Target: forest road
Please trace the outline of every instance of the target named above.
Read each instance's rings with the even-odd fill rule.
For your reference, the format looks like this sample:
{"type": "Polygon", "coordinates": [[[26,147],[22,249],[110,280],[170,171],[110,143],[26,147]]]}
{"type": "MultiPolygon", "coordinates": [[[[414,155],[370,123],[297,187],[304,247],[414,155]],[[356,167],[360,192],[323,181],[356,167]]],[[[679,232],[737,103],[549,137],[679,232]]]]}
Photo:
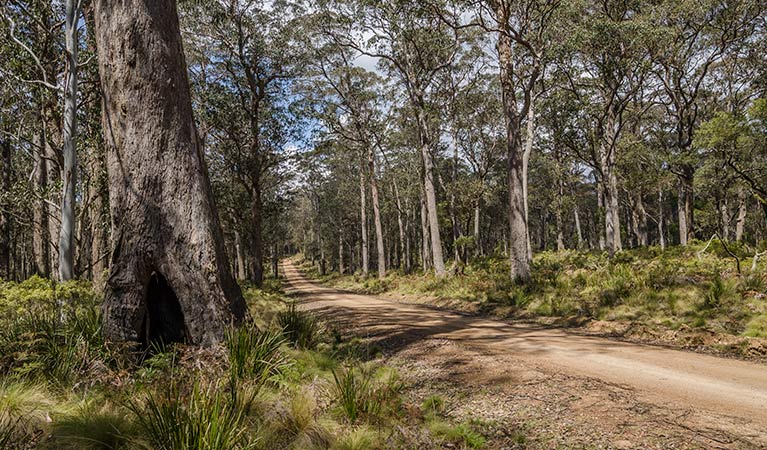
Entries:
{"type": "MultiPolygon", "coordinates": [[[[370,295],[359,295],[323,286],[306,278],[295,265],[287,261],[282,264],[286,289],[304,308],[313,310],[333,323],[351,325],[357,333],[380,342],[382,347],[396,352],[422,340],[445,340],[471,354],[493,356],[481,364],[471,381],[486,380],[489,385],[514,387],[514,383],[502,382],[504,371],[517,372],[521,366],[548,377],[554,374],[563,374],[583,380],[598,380],[607,385],[616,386],[650,409],[657,408],[675,412],[674,417],[685,416],[684,428],[697,427],[718,430],[738,442],[737,448],[754,446],[767,448],[767,366],[760,364],[653,346],[629,343],[575,334],[562,329],[541,327],[526,324],[508,323],[405,303],[370,295]],[[506,358],[507,364],[486,363],[506,358]]],[[[430,351],[420,356],[429,358],[430,351]]],[[[712,442],[725,442],[714,437],[712,442]]]]}

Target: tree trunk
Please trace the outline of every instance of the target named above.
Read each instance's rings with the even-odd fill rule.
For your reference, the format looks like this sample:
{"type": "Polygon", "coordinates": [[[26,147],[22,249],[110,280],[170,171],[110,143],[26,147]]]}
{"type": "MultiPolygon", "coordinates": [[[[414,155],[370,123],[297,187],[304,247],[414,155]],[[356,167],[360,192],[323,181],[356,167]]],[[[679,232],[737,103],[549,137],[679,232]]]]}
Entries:
{"type": "MultiPolygon", "coordinates": [[[[525,147],[523,157],[523,191],[525,214],[525,223],[529,224],[528,185],[528,172],[529,162],[532,151],[535,132],[535,113],[533,100],[531,99],[529,103],[529,106],[526,125],[526,130],[525,147]]],[[[531,262],[532,260],[532,247],[529,230],[529,225],[526,225],[527,227],[527,241],[528,257],[531,262]]]]}
{"type": "Polygon", "coordinates": [[[666,242],[664,226],[663,201],[663,192],[662,188],[659,188],[658,193],[658,222],[657,222],[659,238],[659,244],[662,250],[665,250],[666,246],[666,242]]]}
{"type": "Polygon", "coordinates": [[[691,239],[694,239],[693,210],[693,206],[694,192],[693,188],[694,172],[691,168],[685,168],[680,179],[678,203],[679,233],[680,245],[686,246],[691,239]]]}
{"type": "Polygon", "coordinates": [[[597,213],[595,222],[596,222],[598,238],[598,246],[600,251],[604,251],[606,248],[605,232],[606,228],[604,224],[605,212],[605,207],[604,184],[600,178],[596,178],[597,204],[597,213]]]}
{"type": "Polygon", "coordinates": [[[393,182],[393,186],[394,196],[396,200],[397,215],[399,238],[398,263],[399,268],[409,272],[409,268],[406,259],[405,243],[406,237],[405,226],[403,221],[402,206],[400,195],[396,179],[393,182]]]}
{"type": "Polygon", "coordinates": [[[338,256],[339,260],[338,268],[340,276],[345,274],[344,259],[343,233],[343,230],[339,228],[338,232],[339,234],[339,240],[338,244],[339,248],[338,256]]]}
{"type": "Polygon", "coordinates": [[[363,276],[367,276],[369,273],[368,237],[367,227],[366,190],[364,169],[362,165],[360,168],[359,180],[360,188],[360,209],[361,231],[361,255],[363,276]]]}
{"type": "Polygon", "coordinates": [[[240,290],[231,275],[224,248],[224,243],[201,146],[192,115],[192,107],[175,1],[97,0],[95,4],[95,30],[104,100],[104,127],[107,144],[114,246],[103,311],[105,338],[112,341],[175,342],[209,345],[221,341],[228,325],[241,323],[247,316],[247,309],[240,290]]]}
{"type": "MultiPolygon", "coordinates": [[[[444,276],[446,273],[443,256],[439,225],[436,195],[434,180],[434,165],[431,150],[431,145],[422,142],[421,147],[421,154],[424,166],[424,178],[423,178],[425,202],[429,228],[429,234],[431,241],[431,260],[436,276],[444,276]]],[[[424,122],[427,120],[423,116],[419,122],[424,122]]]]}
{"type": "Polygon", "coordinates": [[[239,230],[235,229],[234,233],[235,239],[235,249],[237,276],[237,280],[246,280],[247,276],[246,267],[245,263],[246,261],[244,246],[242,242],[242,236],[239,230]]]}
{"type": "Polygon", "coordinates": [[[271,247],[272,274],[275,279],[279,279],[279,257],[278,246],[274,242],[271,247]]]}
{"type": "Polygon", "coordinates": [[[725,241],[729,241],[730,231],[730,224],[729,209],[726,194],[720,203],[720,211],[721,231],[722,235],[721,236],[725,241]]]}
{"type": "Polygon", "coordinates": [[[557,251],[561,252],[565,250],[564,235],[564,223],[563,219],[564,211],[563,212],[564,207],[563,203],[564,193],[564,182],[560,176],[559,184],[559,188],[558,197],[556,203],[556,213],[555,211],[556,219],[557,243],[557,251]]]}
{"type": "MultiPolygon", "coordinates": [[[[500,73],[505,121],[506,122],[507,164],[510,242],[509,243],[510,275],[513,281],[527,281],[531,275],[530,266],[531,254],[529,250],[529,237],[525,203],[525,151],[522,146],[520,131],[520,118],[517,112],[517,104],[514,93],[515,87],[513,77],[514,70],[511,38],[508,33],[499,32],[498,47],[500,62],[500,73]]],[[[508,22],[508,12],[503,6],[499,5],[499,11],[502,25],[508,22]]]]}
{"type": "Polygon", "coordinates": [[[62,282],[74,278],[75,228],[75,191],[77,180],[76,147],[78,76],[78,25],[79,15],[78,0],[66,0],[65,11],[65,41],[67,68],[65,78],[65,97],[63,137],[63,188],[61,206],[61,225],[59,239],[59,259],[58,264],[59,278],[62,282]]]}
{"type": "Polygon", "coordinates": [[[582,230],[581,226],[579,210],[578,206],[576,201],[574,208],[574,224],[576,233],[577,243],[577,247],[580,251],[584,246],[584,242],[582,230]]]}
{"type": "Polygon", "coordinates": [[[372,203],[373,203],[374,221],[376,235],[377,253],[377,258],[378,266],[377,268],[379,280],[385,278],[386,274],[386,267],[385,248],[383,236],[383,231],[380,212],[379,195],[375,169],[375,157],[373,147],[370,145],[368,152],[368,165],[370,180],[372,203]]]}
{"type": "Polygon", "coordinates": [[[473,220],[474,227],[473,234],[474,238],[475,252],[475,256],[480,256],[482,253],[482,248],[480,242],[480,224],[481,214],[480,203],[482,199],[478,198],[475,203],[474,214],[474,222],[473,220]]]}
{"type": "Polygon", "coordinates": [[[54,120],[50,113],[46,113],[47,120],[44,124],[45,134],[44,142],[47,173],[47,184],[48,192],[44,195],[47,200],[45,203],[45,209],[47,216],[47,221],[48,231],[47,235],[48,251],[48,261],[49,273],[51,278],[58,276],[58,238],[60,234],[60,209],[56,205],[60,203],[59,195],[50,188],[61,178],[61,174],[59,162],[59,154],[51,142],[53,132],[55,127],[52,121],[54,120]]]}
{"type": "MultiPolygon", "coordinates": [[[[618,190],[618,177],[615,171],[615,158],[614,137],[609,137],[600,144],[599,151],[600,164],[603,177],[605,218],[605,244],[611,257],[623,249],[621,242],[620,199],[620,193],[618,190]]],[[[615,127],[612,124],[612,119],[608,118],[607,130],[611,130],[615,127]]]]}
{"type": "Polygon", "coordinates": [[[647,246],[648,242],[647,233],[647,227],[646,212],[644,206],[641,192],[637,191],[634,197],[633,206],[631,210],[632,224],[632,230],[636,239],[637,246],[647,246]]]}
{"type": "Polygon", "coordinates": [[[252,259],[251,276],[253,282],[259,288],[263,286],[264,270],[264,264],[263,235],[262,237],[263,206],[261,189],[259,177],[255,177],[252,181],[253,184],[250,213],[251,223],[251,255],[252,259]]]}
{"type": "Polygon", "coordinates": [[[35,148],[34,159],[36,187],[41,198],[36,202],[33,214],[33,220],[34,224],[33,233],[34,271],[35,273],[44,277],[50,277],[50,269],[49,225],[48,206],[44,199],[45,193],[48,187],[48,161],[45,154],[45,132],[35,133],[34,140],[34,146],[35,148]]]}
{"type": "Polygon", "coordinates": [[[460,250],[456,244],[460,236],[459,226],[457,217],[456,204],[457,175],[458,159],[458,145],[457,130],[454,129],[452,134],[453,158],[451,172],[450,212],[454,257],[454,262],[456,267],[459,267],[461,263],[461,257],[460,250]]]}
{"type": "Polygon", "coordinates": [[[103,146],[100,141],[99,146],[93,153],[90,168],[91,176],[88,185],[88,195],[90,203],[89,222],[91,227],[90,234],[91,240],[90,255],[92,278],[95,289],[100,291],[104,288],[107,257],[110,252],[108,240],[107,223],[108,219],[108,202],[104,163],[102,150],[103,146]]]}
{"type": "Polygon", "coordinates": [[[747,210],[746,194],[745,189],[741,186],[738,191],[738,213],[736,221],[735,235],[735,239],[738,243],[743,239],[747,210]]]}
{"type": "MultiPolygon", "coordinates": [[[[11,216],[4,207],[0,216],[0,278],[7,280],[11,279],[11,216]]],[[[11,163],[11,145],[10,138],[7,138],[0,142],[0,150],[1,154],[0,167],[0,185],[2,185],[2,192],[9,193],[11,188],[11,176],[12,170],[11,163]]]]}
{"type": "Polygon", "coordinates": [[[430,236],[429,235],[428,215],[427,211],[426,202],[424,195],[423,184],[421,184],[421,191],[420,202],[421,208],[420,212],[421,224],[421,232],[422,240],[421,238],[422,250],[422,264],[424,272],[428,272],[431,268],[430,236]]]}

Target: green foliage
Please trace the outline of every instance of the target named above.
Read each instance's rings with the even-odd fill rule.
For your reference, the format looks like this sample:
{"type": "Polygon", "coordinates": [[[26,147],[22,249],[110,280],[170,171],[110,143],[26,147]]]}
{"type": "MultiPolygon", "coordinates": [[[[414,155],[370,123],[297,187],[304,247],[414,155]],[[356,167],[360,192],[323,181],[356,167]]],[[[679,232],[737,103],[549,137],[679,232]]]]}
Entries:
{"type": "Polygon", "coordinates": [[[316,346],[320,330],[319,324],[315,317],[309,312],[298,310],[295,303],[291,303],[288,309],[279,313],[277,319],[278,323],[286,337],[292,344],[298,348],[310,349],[316,346]]]}

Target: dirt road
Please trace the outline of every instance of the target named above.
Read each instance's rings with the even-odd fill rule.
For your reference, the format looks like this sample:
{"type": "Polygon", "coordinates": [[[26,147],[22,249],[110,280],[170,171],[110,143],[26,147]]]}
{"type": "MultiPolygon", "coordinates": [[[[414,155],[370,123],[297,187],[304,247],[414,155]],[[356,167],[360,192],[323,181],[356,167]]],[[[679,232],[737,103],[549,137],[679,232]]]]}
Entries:
{"type": "MultiPolygon", "coordinates": [[[[607,433],[599,441],[610,447],[646,447],[767,448],[767,366],[658,347],[619,342],[524,324],[508,323],[402,303],[374,296],[352,294],[322,286],[308,280],[291,263],[284,263],[283,269],[287,279],[286,290],[298,298],[303,306],[327,317],[334,325],[372,339],[406,366],[426,377],[442,377],[442,388],[461,390],[461,384],[471,387],[471,392],[485,392],[488,401],[506,395],[508,400],[517,402],[541,395],[540,400],[528,402],[526,407],[512,412],[524,413],[528,419],[546,422],[552,433],[572,432],[575,441],[553,441],[560,443],[577,442],[580,435],[586,443],[591,432],[607,433]],[[565,431],[559,429],[559,422],[570,423],[565,431]],[[554,418],[543,413],[554,407],[554,418]]],[[[471,405],[471,393],[463,403],[471,405]]]]}

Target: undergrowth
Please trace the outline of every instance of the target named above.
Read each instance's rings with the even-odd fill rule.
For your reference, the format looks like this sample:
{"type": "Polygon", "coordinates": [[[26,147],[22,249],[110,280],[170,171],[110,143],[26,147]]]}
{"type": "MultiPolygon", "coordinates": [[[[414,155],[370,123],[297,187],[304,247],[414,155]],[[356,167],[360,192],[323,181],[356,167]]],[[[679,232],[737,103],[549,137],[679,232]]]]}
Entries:
{"type": "MultiPolygon", "coordinates": [[[[246,285],[242,287],[254,321],[227,332],[224,342],[211,348],[196,348],[182,345],[157,346],[139,354],[132,346],[111,345],[102,339],[99,298],[85,281],[55,284],[36,276],[22,283],[0,283],[0,449],[172,450],[323,449],[440,448],[444,442],[464,442],[444,427],[435,427],[420,413],[403,407],[405,387],[394,370],[383,365],[378,347],[324,326],[316,316],[301,310],[282,293],[279,280],[268,280],[264,289],[246,285]],[[425,430],[403,434],[408,427],[425,430]]],[[[461,431],[472,445],[481,441],[461,431]]]]}

